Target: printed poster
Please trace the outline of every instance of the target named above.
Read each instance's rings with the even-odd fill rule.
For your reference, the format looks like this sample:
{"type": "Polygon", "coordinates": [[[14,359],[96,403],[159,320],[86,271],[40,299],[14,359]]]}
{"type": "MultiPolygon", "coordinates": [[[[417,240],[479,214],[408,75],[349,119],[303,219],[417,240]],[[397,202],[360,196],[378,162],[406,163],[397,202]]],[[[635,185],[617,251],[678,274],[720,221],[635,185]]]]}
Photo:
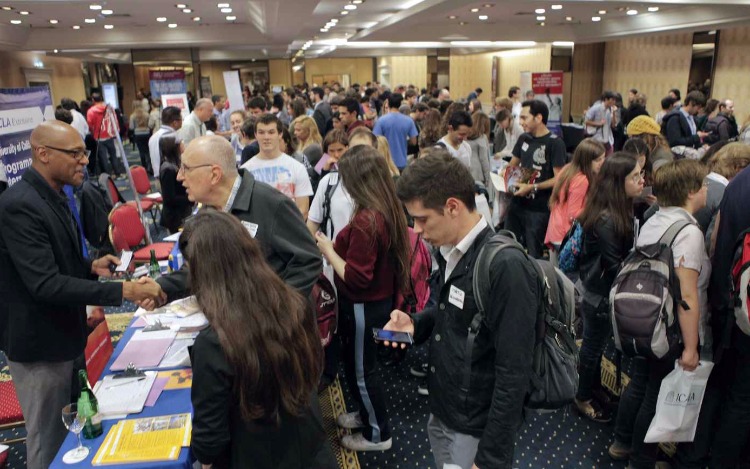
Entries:
{"type": "Polygon", "coordinates": [[[149,70],[150,89],[153,98],[159,98],[165,94],[170,95],[185,93],[187,92],[187,84],[185,80],[185,72],[181,70],[159,71],[149,70]]]}
{"type": "Polygon", "coordinates": [[[541,73],[532,73],[532,88],[535,94],[535,98],[547,104],[549,111],[549,116],[547,126],[550,130],[562,138],[561,125],[563,97],[563,71],[553,71],[541,73]]]}

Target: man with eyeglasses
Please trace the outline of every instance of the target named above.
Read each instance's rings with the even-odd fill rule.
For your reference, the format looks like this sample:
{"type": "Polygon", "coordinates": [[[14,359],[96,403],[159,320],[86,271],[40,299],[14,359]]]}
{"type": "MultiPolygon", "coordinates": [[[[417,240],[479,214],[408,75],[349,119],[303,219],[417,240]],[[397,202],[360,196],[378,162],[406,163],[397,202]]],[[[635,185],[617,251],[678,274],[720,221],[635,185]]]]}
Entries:
{"type": "Polygon", "coordinates": [[[59,417],[62,406],[69,404],[74,376],[74,361],[83,355],[87,339],[86,305],[121,305],[123,300],[139,301],[151,299],[161,303],[164,299],[158,285],[147,279],[137,282],[97,282],[97,276],[111,276],[110,266],[121,262],[111,254],[93,261],[84,257],[76,223],[62,190],[65,184],[77,186],[82,183],[88,160],[83,142],[74,127],[59,121],[50,121],[38,125],[31,134],[32,166],[25,171],[21,180],[8,189],[0,199],[0,334],[0,350],[5,352],[26,423],[28,469],[48,468],[66,435],[66,430],[59,417]]]}

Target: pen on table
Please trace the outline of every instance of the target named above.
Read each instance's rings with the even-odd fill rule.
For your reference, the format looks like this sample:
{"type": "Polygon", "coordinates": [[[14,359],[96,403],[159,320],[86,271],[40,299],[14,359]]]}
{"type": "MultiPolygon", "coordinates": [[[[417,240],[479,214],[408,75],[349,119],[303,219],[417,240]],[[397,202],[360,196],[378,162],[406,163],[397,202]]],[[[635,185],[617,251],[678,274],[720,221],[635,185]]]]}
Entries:
{"type": "Polygon", "coordinates": [[[109,389],[120,386],[125,385],[144,380],[147,378],[143,377],[140,377],[140,378],[133,380],[112,385],[106,387],[105,389],[109,389]]]}

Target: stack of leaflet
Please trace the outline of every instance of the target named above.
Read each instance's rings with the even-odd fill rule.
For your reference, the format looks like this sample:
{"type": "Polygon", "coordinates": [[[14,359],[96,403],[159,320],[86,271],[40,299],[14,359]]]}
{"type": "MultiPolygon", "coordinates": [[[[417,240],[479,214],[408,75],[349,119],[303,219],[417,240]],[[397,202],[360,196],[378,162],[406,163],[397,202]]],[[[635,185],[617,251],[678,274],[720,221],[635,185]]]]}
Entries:
{"type": "Polygon", "coordinates": [[[138,369],[154,368],[159,364],[171,346],[176,336],[176,332],[168,329],[147,332],[143,330],[136,330],[133,336],[126,345],[111,367],[111,371],[118,371],[125,370],[131,362],[138,369]]]}
{"type": "Polygon", "coordinates": [[[157,372],[149,371],[140,376],[118,378],[110,374],[96,384],[94,391],[97,398],[100,413],[104,419],[122,418],[125,414],[137,413],[141,412],[154,382],[157,376],[157,372]]]}

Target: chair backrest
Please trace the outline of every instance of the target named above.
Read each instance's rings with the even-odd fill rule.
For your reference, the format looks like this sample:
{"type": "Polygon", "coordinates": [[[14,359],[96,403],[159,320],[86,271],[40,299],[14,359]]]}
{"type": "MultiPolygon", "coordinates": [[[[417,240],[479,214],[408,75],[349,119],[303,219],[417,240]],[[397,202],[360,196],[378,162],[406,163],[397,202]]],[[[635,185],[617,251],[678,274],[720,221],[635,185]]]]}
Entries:
{"type": "Polygon", "coordinates": [[[109,229],[109,239],[115,253],[118,253],[124,250],[130,250],[130,246],[128,244],[125,235],[122,230],[110,224],[109,229]]]}
{"type": "Polygon", "coordinates": [[[135,166],[131,166],[130,170],[136,190],[138,194],[143,195],[147,194],[151,192],[151,185],[149,180],[148,175],[144,167],[137,165],[133,165],[135,166]]]}
{"type": "Polygon", "coordinates": [[[106,186],[112,205],[114,205],[120,202],[125,202],[123,201],[120,193],[111,177],[108,176],[105,180],[106,182],[106,186]]]}
{"type": "Polygon", "coordinates": [[[145,235],[145,230],[136,208],[130,205],[122,204],[115,207],[110,214],[109,218],[113,228],[113,238],[120,236],[118,232],[122,231],[122,235],[129,249],[139,245],[144,241],[145,235]]]}

